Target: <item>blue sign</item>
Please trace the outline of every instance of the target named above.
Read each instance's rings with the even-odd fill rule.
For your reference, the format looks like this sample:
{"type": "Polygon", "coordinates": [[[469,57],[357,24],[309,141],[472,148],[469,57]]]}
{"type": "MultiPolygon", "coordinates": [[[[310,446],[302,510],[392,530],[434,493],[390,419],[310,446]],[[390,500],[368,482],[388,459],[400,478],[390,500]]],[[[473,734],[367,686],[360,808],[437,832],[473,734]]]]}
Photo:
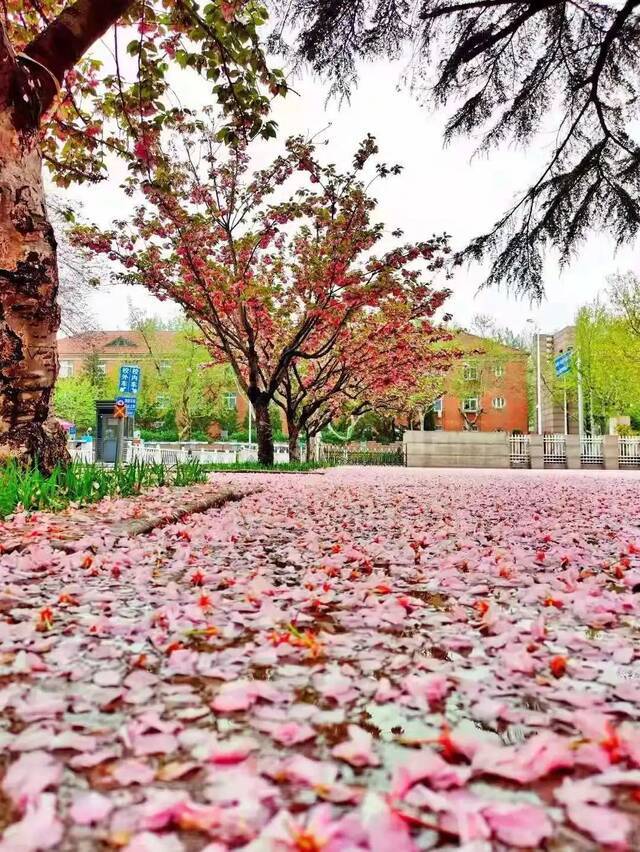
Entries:
{"type": "Polygon", "coordinates": [[[126,406],[127,412],[127,417],[134,417],[136,412],[137,404],[137,398],[133,396],[119,396],[116,401],[118,403],[122,403],[126,406]]]}
{"type": "Polygon", "coordinates": [[[567,351],[557,356],[554,360],[555,373],[557,377],[563,376],[569,372],[571,367],[571,351],[567,351]]]}
{"type": "Polygon", "coordinates": [[[131,365],[124,365],[120,367],[119,380],[119,394],[134,394],[139,391],[140,385],[141,372],[140,367],[131,365]]]}

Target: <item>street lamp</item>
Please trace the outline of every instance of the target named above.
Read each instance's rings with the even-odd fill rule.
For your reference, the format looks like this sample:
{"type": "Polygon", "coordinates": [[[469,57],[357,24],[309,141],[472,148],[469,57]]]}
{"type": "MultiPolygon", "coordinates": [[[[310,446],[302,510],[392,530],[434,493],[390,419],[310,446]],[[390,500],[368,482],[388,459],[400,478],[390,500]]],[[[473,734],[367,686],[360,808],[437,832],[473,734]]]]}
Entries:
{"type": "Polygon", "coordinates": [[[536,411],[537,433],[542,435],[542,387],[541,364],[540,336],[538,323],[533,318],[529,318],[526,322],[533,325],[533,329],[536,339],[536,411]]]}

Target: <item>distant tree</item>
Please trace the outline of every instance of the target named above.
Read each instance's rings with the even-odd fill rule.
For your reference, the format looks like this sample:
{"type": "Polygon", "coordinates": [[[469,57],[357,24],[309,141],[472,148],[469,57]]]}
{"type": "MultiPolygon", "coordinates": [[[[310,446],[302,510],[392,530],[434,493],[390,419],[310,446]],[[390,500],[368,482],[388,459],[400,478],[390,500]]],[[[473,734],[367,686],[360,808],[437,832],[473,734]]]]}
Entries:
{"type": "Polygon", "coordinates": [[[166,323],[130,304],[129,315],[130,326],[140,334],[150,362],[150,367],[145,371],[140,396],[143,406],[143,415],[147,421],[156,420],[168,411],[173,413],[179,440],[190,440],[194,432],[205,432],[216,418],[216,402],[224,389],[233,389],[233,380],[227,367],[210,364],[211,357],[201,341],[202,335],[194,324],[181,317],[166,323]],[[171,338],[159,335],[160,331],[173,331],[171,338]]]}
{"type": "Polygon", "coordinates": [[[593,420],[604,429],[608,417],[626,414],[635,418],[640,412],[640,338],[635,334],[625,316],[619,315],[616,310],[599,301],[580,309],[576,319],[574,353],[570,374],[565,379],[555,380],[552,376],[548,379],[555,399],[559,403],[562,399],[565,386],[570,394],[576,394],[579,381],[581,379],[587,420],[593,420]]]}
{"type": "Polygon", "coordinates": [[[527,2],[500,0],[294,0],[283,4],[272,0],[273,13],[281,17],[273,42],[277,46],[290,31],[297,36],[293,52],[317,72],[332,77],[335,90],[344,96],[356,81],[359,60],[409,54],[409,78],[422,97],[440,105],[454,105],[444,137],[480,135],[482,152],[508,141],[532,147],[540,130],[545,133],[546,163],[531,186],[523,192],[489,232],[474,239],[464,254],[470,258],[495,258],[487,282],[504,282],[535,296],[543,291],[543,251],[554,246],[565,263],[588,233],[603,231],[612,235],[618,244],[632,242],[640,227],[640,150],[635,123],[640,84],[640,20],[637,0],[567,2],[563,0],[534,0],[527,2]]]}
{"type": "Polygon", "coordinates": [[[56,384],[54,398],[54,413],[59,417],[74,423],[79,431],[84,432],[95,424],[95,402],[99,395],[95,387],[86,375],[59,379],[56,384]]]}
{"type": "Polygon", "coordinates": [[[393,290],[347,322],[340,337],[324,357],[313,360],[293,359],[283,377],[281,386],[275,398],[285,413],[289,440],[289,457],[298,459],[298,440],[301,434],[306,433],[307,443],[343,411],[357,417],[369,411],[397,411],[396,403],[413,393],[423,375],[441,374],[451,365],[454,355],[452,351],[438,344],[450,338],[450,333],[433,319],[448,297],[450,291],[433,289],[424,283],[418,288],[405,287],[400,301],[393,290]]]}
{"type": "Polygon", "coordinates": [[[93,348],[84,359],[82,367],[82,374],[96,390],[97,395],[102,395],[106,389],[106,378],[104,370],[101,363],[101,358],[97,349],[93,348]]]}
{"type": "Polygon", "coordinates": [[[620,273],[610,276],[608,280],[609,286],[608,295],[615,310],[626,319],[630,331],[640,338],[640,279],[632,270],[625,273],[620,273]]]}
{"type": "Polygon", "coordinates": [[[509,347],[528,352],[531,350],[533,338],[533,332],[527,331],[514,331],[510,326],[503,326],[498,323],[494,317],[486,314],[475,314],[472,319],[470,328],[471,332],[479,336],[487,338],[509,347]]]}
{"type": "Polygon", "coordinates": [[[287,140],[284,156],[277,157],[267,168],[251,175],[248,151],[242,145],[223,153],[211,128],[201,122],[184,125],[169,158],[158,163],[144,189],[146,200],[130,222],[119,222],[115,230],[103,233],[91,228],[78,230],[78,240],[124,264],[123,280],[142,284],[158,296],[175,300],[199,328],[213,359],[232,366],[238,383],[255,410],[259,460],[268,466],[274,462],[273,434],[269,410],[292,363],[320,362],[344,346],[354,320],[390,300],[410,303],[416,317],[420,316],[419,304],[432,305],[433,293],[422,277],[425,271],[442,268],[449,250],[446,234],[410,244],[400,242],[401,232],[385,233],[385,226],[373,218],[377,203],[370,190],[372,180],[398,174],[401,168],[374,161],[378,150],[374,139],[368,136],[356,149],[351,170],[340,174],[334,166],[319,163],[314,145],[298,137],[287,140]]]}

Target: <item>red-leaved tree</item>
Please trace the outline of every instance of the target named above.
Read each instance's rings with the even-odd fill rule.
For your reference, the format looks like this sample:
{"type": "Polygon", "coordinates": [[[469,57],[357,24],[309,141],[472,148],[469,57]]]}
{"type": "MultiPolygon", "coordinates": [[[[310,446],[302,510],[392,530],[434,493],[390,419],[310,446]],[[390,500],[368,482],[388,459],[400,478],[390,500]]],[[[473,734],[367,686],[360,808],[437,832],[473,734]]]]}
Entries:
{"type": "Polygon", "coordinates": [[[258,133],[271,137],[276,132],[273,123],[266,120],[270,97],[286,90],[281,73],[268,70],[255,31],[267,19],[263,6],[255,0],[96,0],[4,0],[0,5],[0,456],[12,455],[26,461],[36,457],[44,470],[67,456],[61,432],[48,419],[53,386],[57,375],[56,337],[60,319],[57,301],[58,279],[55,237],[47,214],[42,179],[43,159],[61,186],[77,181],[99,182],[106,176],[109,154],[127,159],[134,175],[148,167],[151,150],[164,129],[182,121],[184,112],[169,90],[170,70],[188,69],[207,80],[231,122],[222,133],[229,141],[258,133]],[[87,54],[96,41],[105,37],[107,45],[100,48],[105,60],[87,54]]]}
{"type": "Polygon", "coordinates": [[[247,148],[237,145],[229,152],[220,149],[212,129],[197,121],[183,125],[167,156],[154,150],[150,179],[143,185],[146,199],[130,222],[119,222],[113,232],[101,233],[92,228],[79,231],[79,238],[92,249],[106,253],[126,266],[123,280],[142,284],[159,297],[175,300],[200,329],[215,359],[230,364],[255,410],[260,462],[274,463],[269,407],[293,364],[322,363],[336,350],[346,352],[354,322],[395,302],[410,305],[413,317],[431,316],[435,297],[415,266],[440,267],[448,250],[446,236],[412,244],[401,244],[371,217],[377,204],[365,182],[371,169],[373,178],[397,174],[400,168],[372,162],[378,148],[371,136],[364,140],[355,154],[352,170],[344,174],[318,162],[314,145],[299,138],[288,139],[285,153],[265,169],[251,174],[247,148]],[[387,236],[389,247],[383,251],[374,251],[387,236]]]}
{"type": "Polygon", "coordinates": [[[387,414],[405,414],[406,403],[427,376],[435,377],[444,375],[461,354],[447,343],[453,338],[442,324],[449,317],[443,316],[438,323],[434,317],[450,293],[445,289],[430,290],[426,293],[405,286],[402,301],[393,295],[382,299],[376,307],[360,313],[347,324],[332,350],[325,357],[312,361],[295,359],[291,362],[275,399],[285,413],[288,427],[290,457],[298,458],[297,440],[303,432],[308,443],[335,419],[345,415],[358,416],[371,411],[387,414]]]}

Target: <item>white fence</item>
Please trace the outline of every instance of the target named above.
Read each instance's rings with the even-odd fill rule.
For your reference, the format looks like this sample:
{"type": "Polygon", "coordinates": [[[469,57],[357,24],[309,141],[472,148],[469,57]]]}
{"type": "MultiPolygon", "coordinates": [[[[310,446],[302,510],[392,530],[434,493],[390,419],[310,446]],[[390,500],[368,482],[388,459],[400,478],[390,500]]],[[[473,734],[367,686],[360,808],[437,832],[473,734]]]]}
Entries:
{"type": "Polygon", "coordinates": [[[68,445],[68,450],[73,461],[92,463],[94,460],[94,442],[82,442],[79,446],[74,443],[68,445]]]}
{"type": "Polygon", "coordinates": [[[530,445],[529,436],[525,435],[511,435],[509,439],[510,445],[510,462],[512,467],[525,467],[529,465],[530,459],[530,445]]]}
{"type": "Polygon", "coordinates": [[[598,436],[591,435],[581,437],[580,454],[581,464],[602,465],[604,460],[603,453],[603,447],[602,436],[598,436]]]}
{"type": "Polygon", "coordinates": [[[566,445],[565,436],[561,434],[548,434],[543,436],[543,456],[545,464],[559,464],[561,465],[566,463],[566,445]]]}
{"type": "MultiPolygon", "coordinates": [[[[129,463],[135,460],[157,463],[161,462],[169,466],[195,459],[204,464],[230,464],[252,462],[258,463],[258,450],[256,445],[242,444],[231,444],[222,448],[207,450],[195,449],[191,450],[183,447],[169,448],[151,444],[139,445],[128,444],[125,456],[125,462],[129,463]]],[[[275,444],[274,449],[275,464],[286,464],[289,460],[288,444],[275,444]]]]}
{"type": "Polygon", "coordinates": [[[640,437],[619,437],[619,465],[622,467],[640,467],[640,437]]]}
{"type": "MultiPolygon", "coordinates": [[[[152,463],[162,463],[169,466],[195,459],[204,464],[233,464],[239,462],[258,462],[258,453],[256,444],[220,444],[214,449],[189,448],[179,444],[174,447],[148,443],[135,445],[129,441],[125,444],[124,463],[129,464],[136,460],[152,463]]],[[[72,460],[90,463],[95,460],[94,442],[84,442],[78,446],[74,442],[68,447],[72,460]]],[[[279,443],[274,446],[276,465],[289,462],[288,444],[279,443]]]]}

